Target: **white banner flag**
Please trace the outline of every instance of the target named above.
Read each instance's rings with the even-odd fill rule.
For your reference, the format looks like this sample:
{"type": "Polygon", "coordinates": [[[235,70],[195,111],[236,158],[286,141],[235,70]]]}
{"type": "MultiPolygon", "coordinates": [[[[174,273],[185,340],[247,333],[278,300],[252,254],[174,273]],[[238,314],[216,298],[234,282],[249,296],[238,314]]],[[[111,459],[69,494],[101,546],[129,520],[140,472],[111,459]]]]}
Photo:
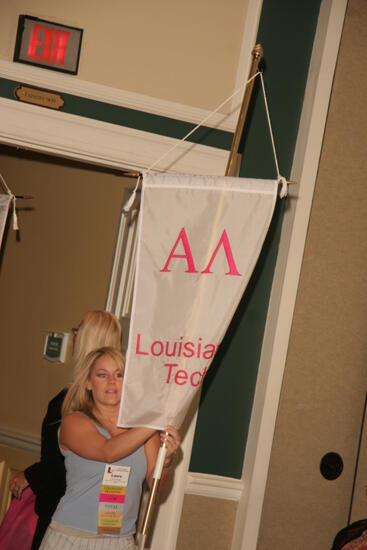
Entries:
{"type": "Polygon", "coordinates": [[[0,194],[0,250],[1,248],[2,240],[6,222],[7,217],[10,203],[11,199],[10,195],[4,194],[0,194]]]}
{"type": "Polygon", "coordinates": [[[131,322],[119,420],[119,426],[145,426],[162,430],[170,423],[179,429],[195,393],[199,390],[209,366],[214,357],[246,287],[256,263],[271,221],[277,196],[278,181],[222,177],[175,175],[146,175],[143,180],[142,199],[139,227],[136,274],[131,322]]]}

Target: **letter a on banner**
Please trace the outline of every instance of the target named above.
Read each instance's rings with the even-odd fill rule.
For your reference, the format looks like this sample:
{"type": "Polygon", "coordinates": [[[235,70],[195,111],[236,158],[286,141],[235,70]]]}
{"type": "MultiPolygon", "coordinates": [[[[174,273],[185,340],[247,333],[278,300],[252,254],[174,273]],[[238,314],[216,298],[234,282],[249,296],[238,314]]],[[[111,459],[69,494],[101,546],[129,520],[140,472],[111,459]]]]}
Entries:
{"type": "Polygon", "coordinates": [[[277,196],[278,182],[271,180],[258,180],[224,177],[146,174],[143,179],[142,200],[139,226],[136,276],[126,364],[118,425],[126,427],[145,426],[163,430],[169,423],[179,428],[194,396],[200,387],[244,292],[255,266],[271,221],[277,196]]]}

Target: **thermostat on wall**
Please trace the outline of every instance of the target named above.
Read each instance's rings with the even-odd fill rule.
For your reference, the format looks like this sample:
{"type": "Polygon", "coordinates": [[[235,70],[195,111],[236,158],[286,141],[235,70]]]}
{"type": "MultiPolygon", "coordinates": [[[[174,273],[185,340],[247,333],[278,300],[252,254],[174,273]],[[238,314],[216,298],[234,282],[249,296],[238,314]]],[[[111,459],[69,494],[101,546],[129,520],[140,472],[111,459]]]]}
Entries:
{"type": "Polygon", "coordinates": [[[46,335],[44,347],[43,357],[48,360],[54,362],[59,362],[64,363],[65,361],[67,347],[69,335],[69,333],[59,332],[46,332],[46,335]]]}

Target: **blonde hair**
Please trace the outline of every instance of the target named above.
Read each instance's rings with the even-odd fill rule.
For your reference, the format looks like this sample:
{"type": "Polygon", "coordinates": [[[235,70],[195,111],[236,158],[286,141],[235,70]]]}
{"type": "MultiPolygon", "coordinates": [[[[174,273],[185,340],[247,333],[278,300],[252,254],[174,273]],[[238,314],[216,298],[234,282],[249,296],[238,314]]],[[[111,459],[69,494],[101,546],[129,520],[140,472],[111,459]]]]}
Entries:
{"type": "Polygon", "coordinates": [[[119,349],[105,346],[88,353],[81,361],[78,369],[64,399],[62,407],[62,416],[74,412],[82,412],[88,416],[96,420],[93,414],[94,401],[92,392],[87,389],[87,384],[96,361],[102,357],[107,356],[114,360],[117,366],[123,374],[124,373],[125,361],[124,357],[119,349]]]}
{"type": "Polygon", "coordinates": [[[83,360],[88,353],[103,346],[115,348],[121,350],[121,326],[117,318],[112,313],[100,310],[91,310],[84,314],[78,329],[73,354],[74,378],[80,367],[83,360]]]}

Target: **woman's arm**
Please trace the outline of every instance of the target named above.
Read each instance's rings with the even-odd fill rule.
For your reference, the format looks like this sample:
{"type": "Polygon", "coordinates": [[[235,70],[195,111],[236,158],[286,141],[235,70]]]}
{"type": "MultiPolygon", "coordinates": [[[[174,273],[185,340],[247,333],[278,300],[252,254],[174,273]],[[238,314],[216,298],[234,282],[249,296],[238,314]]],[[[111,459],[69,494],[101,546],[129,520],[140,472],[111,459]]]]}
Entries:
{"type": "MultiPolygon", "coordinates": [[[[10,490],[14,496],[15,497],[19,499],[20,499],[23,491],[29,484],[24,472],[22,471],[13,475],[10,481],[10,485],[9,486],[10,490]]],[[[40,463],[35,463],[38,464],[40,463]]]]}
{"type": "Polygon", "coordinates": [[[87,459],[110,463],[114,462],[129,455],[149,439],[154,434],[155,430],[148,428],[132,428],[127,430],[123,430],[121,434],[116,435],[108,439],[101,435],[93,423],[89,418],[78,413],[71,413],[63,418],[61,425],[59,440],[62,448],[73,452],[87,459]]]}

